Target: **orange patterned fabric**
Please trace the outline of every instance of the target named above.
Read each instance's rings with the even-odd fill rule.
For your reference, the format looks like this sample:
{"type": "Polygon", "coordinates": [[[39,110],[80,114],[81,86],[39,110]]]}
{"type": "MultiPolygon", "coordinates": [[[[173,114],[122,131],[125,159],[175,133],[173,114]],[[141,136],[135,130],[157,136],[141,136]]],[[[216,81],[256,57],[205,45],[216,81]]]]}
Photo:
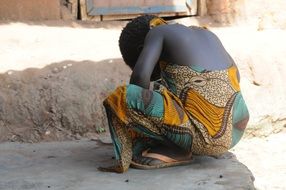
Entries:
{"type": "Polygon", "coordinates": [[[167,24],[167,22],[161,18],[157,17],[155,18],[154,18],[151,20],[149,24],[150,28],[153,28],[157,26],[167,24]]]}
{"type": "Polygon", "coordinates": [[[113,93],[109,95],[105,101],[108,103],[112,110],[116,110],[116,114],[118,118],[119,117],[122,122],[127,123],[127,118],[126,114],[127,112],[126,97],[126,86],[121,86],[123,87],[118,87],[113,93]]]}
{"type": "Polygon", "coordinates": [[[185,107],[192,115],[194,117],[201,123],[205,126],[211,136],[215,136],[220,130],[224,112],[224,108],[221,108],[214,105],[205,100],[200,94],[193,90],[189,90],[187,94],[186,102],[185,103],[185,107]]]}
{"type": "Polygon", "coordinates": [[[240,91],[240,87],[238,79],[237,74],[238,71],[236,67],[232,66],[234,67],[229,68],[228,71],[228,75],[232,86],[236,91],[240,91]]]}

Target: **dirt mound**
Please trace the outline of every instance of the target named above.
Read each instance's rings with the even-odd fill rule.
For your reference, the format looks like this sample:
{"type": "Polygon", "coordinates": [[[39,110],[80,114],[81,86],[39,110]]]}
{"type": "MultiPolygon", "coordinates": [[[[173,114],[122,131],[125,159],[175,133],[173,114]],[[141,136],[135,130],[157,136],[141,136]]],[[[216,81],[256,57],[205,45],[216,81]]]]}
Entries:
{"type": "Polygon", "coordinates": [[[11,71],[0,75],[0,141],[14,141],[31,142],[72,139],[84,136],[96,136],[97,133],[105,131],[107,123],[104,110],[102,104],[103,100],[116,86],[127,83],[130,73],[129,68],[123,64],[122,60],[106,60],[101,62],[81,61],[83,62],[66,61],[49,65],[42,69],[27,69],[23,71],[11,71]]]}

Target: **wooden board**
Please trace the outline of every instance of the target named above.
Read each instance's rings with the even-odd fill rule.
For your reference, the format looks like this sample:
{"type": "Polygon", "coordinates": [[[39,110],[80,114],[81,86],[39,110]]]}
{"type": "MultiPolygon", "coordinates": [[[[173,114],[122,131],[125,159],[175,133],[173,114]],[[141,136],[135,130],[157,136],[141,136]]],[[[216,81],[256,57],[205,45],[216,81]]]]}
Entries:
{"type": "Polygon", "coordinates": [[[78,0],[61,0],[61,16],[63,20],[74,20],[78,19],[78,0]]]}
{"type": "Polygon", "coordinates": [[[146,14],[154,14],[160,16],[165,16],[188,15],[197,15],[197,0],[80,0],[81,5],[81,15],[83,20],[116,20],[120,19],[133,18],[139,15],[146,14]]]}

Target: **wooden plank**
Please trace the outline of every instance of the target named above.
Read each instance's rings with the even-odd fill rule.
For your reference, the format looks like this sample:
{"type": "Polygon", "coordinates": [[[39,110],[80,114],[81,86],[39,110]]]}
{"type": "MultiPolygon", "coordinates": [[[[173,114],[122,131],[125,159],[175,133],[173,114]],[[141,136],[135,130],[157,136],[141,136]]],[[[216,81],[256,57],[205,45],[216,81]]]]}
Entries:
{"type": "Polygon", "coordinates": [[[186,6],[188,7],[189,11],[189,15],[193,15],[191,16],[197,15],[198,7],[198,0],[186,0],[186,6]]]}
{"type": "MultiPolygon", "coordinates": [[[[131,19],[139,16],[143,14],[127,14],[125,15],[110,15],[102,16],[101,19],[103,21],[116,20],[131,19]]],[[[160,17],[164,17],[181,16],[186,16],[186,14],[184,13],[176,13],[172,12],[174,13],[165,13],[153,14],[160,17]]]]}
{"type": "Polygon", "coordinates": [[[154,14],[160,16],[178,16],[197,15],[197,0],[135,0],[137,1],[131,0],[105,0],[107,1],[99,0],[80,0],[81,11],[81,15],[83,20],[114,20],[132,18],[144,14],[154,14]]]}
{"type": "Polygon", "coordinates": [[[74,20],[78,19],[78,0],[62,0],[61,3],[61,18],[65,20],[74,20]]]}
{"type": "Polygon", "coordinates": [[[206,2],[207,4],[206,0],[198,0],[198,6],[197,15],[199,16],[203,16],[207,15],[207,7],[206,2]]]}
{"type": "Polygon", "coordinates": [[[87,13],[89,16],[104,15],[110,15],[133,14],[143,14],[162,13],[179,12],[183,12],[188,13],[189,11],[188,7],[186,6],[186,2],[190,2],[193,0],[159,0],[155,1],[155,0],[150,1],[138,0],[132,3],[131,0],[110,0],[106,1],[92,0],[86,0],[87,9],[87,13]]]}

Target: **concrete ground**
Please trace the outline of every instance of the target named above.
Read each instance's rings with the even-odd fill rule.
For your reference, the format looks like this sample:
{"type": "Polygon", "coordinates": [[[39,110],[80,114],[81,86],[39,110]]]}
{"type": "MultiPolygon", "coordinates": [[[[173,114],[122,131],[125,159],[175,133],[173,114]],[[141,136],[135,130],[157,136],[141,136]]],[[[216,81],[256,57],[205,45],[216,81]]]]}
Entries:
{"type": "MultiPolygon", "coordinates": [[[[70,190],[99,189],[114,189],[114,187],[121,189],[212,189],[254,189],[254,185],[257,190],[284,190],[286,187],[286,166],[285,162],[286,158],[286,138],[286,133],[279,133],[263,138],[254,138],[244,139],[228,153],[217,159],[209,157],[196,157],[193,164],[186,166],[154,170],[144,170],[130,169],[126,174],[105,173],[97,171],[97,167],[110,165],[114,162],[112,146],[96,141],[75,141],[32,144],[8,143],[0,144],[0,190],[19,190],[66,189],[70,190]]],[[[102,141],[108,143],[109,139],[102,141]]]]}
{"type": "Polygon", "coordinates": [[[219,158],[205,157],[196,157],[193,164],[186,166],[177,167],[153,170],[145,170],[131,169],[126,173],[122,174],[108,173],[98,171],[96,167],[103,166],[107,166],[113,164],[113,153],[112,146],[108,145],[101,145],[94,141],[74,141],[72,142],[58,142],[48,143],[30,144],[8,143],[0,144],[0,190],[43,190],[47,189],[60,190],[86,190],[103,189],[107,190],[122,189],[128,190],[134,189],[143,190],[163,189],[168,190],[179,189],[181,190],[186,189],[203,190],[207,189],[218,190],[223,190],[234,189],[239,190],[254,189],[252,173],[248,170],[246,166],[238,161],[232,153],[228,153],[219,158]]]}

